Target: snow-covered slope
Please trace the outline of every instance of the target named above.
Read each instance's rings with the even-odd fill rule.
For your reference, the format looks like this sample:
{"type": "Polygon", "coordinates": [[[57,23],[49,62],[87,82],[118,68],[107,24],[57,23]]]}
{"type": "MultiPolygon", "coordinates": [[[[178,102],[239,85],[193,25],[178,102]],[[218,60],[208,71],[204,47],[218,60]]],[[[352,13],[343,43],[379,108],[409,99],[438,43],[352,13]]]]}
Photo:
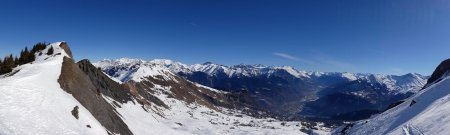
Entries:
{"type": "Polygon", "coordinates": [[[57,81],[61,72],[62,61],[64,56],[70,56],[59,46],[61,42],[50,44],[40,57],[37,53],[37,57],[35,62],[16,67],[12,73],[0,77],[0,134],[5,135],[33,135],[40,134],[63,135],[74,135],[89,134],[94,135],[107,134],[106,130],[102,126],[72,95],[62,90],[57,81]],[[79,120],[72,116],[71,112],[75,106],[79,106],[79,120]],[[49,56],[45,54],[51,45],[54,49],[54,55],[49,56]],[[92,128],[87,128],[88,124],[92,128]]]}
{"type": "Polygon", "coordinates": [[[366,134],[381,135],[390,134],[397,135],[401,134],[410,135],[433,135],[448,134],[450,131],[447,127],[450,127],[450,117],[448,116],[450,113],[450,78],[446,76],[443,80],[422,90],[415,95],[407,99],[401,104],[396,107],[386,111],[367,120],[360,121],[346,127],[342,127],[336,130],[336,134],[343,133],[354,135],[366,134]],[[343,131],[344,128],[347,129],[343,131]]]}

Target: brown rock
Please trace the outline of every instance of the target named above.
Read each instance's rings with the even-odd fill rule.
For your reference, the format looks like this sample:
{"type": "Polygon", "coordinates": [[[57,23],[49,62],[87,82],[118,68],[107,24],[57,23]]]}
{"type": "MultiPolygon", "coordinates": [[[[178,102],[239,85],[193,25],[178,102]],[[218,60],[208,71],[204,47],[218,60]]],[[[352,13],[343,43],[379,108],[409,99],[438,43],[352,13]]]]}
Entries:
{"type": "Polygon", "coordinates": [[[127,126],[116,112],[115,108],[110,104],[103,98],[97,96],[96,85],[93,84],[93,82],[88,75],[87,75],[74,63],[72,59],[65,57],[63,63],[61,74],[58,80],[60,84],[62,89],[69,93],[83,105],[100,123],[103,126],[108,130],[112,132],[117,133],[124,135],[132,135],[132,133],[127,126]]]}
{"type": "Polygon", "coordinates": [[[79,112],[78,111],[79,107],[77,106],[75,106],[71,112],[73,116],[77,119],[79,119],[79,112]]]}

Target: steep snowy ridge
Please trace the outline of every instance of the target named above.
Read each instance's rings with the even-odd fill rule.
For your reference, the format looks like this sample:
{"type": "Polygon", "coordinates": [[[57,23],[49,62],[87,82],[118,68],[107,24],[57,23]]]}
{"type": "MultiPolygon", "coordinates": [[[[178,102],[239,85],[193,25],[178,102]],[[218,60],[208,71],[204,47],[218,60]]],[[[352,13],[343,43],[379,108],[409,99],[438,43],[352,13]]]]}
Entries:
{"type": "Polygon", "coordinates": [[[103,134],[107,134],[105,128],[93,117],[89,111],[85,108],[70,94],[61,89],[57,81],[61,71],[63,57],[70,56],[60,47],[61,41],[50,45],[42,51],[42,55],[36,54],[36,61],[16,67],[12,73],[8,75],[0,77],[0,99],[3,99],[0,103],[0,134],[11,135],[60,134],[70,135],[89,134],[96,135],[103,134]],[[78,106],[79,120],[72,116],[71,112],[75,106],[78,106]],[[54,48],[54,54],[50,56],[45,55],[50,46],[54,48]],[[88,129],[87,125],[91,126],[88,129]]]}
{"type": "Polygon", "coordinates": [[[450,85],[450,77],[445,77],[443,80],[422,90],[415,95],[407,99],[401,104],[396,107],[386,111],[386,112],[379,114],[367,120],[362,120],[353,124],[342,127],[337,129],[333,134],[348,134],[353,135],[368,134],[379,135],[390,134],[397,135],[401,134],[408,135],[419,135],[428,134],[432,135],[443,134],[448,134],[448,128],[450,125],[450,117],[447,116],[450,114],[450,91],[448,90],[450,85]]]}

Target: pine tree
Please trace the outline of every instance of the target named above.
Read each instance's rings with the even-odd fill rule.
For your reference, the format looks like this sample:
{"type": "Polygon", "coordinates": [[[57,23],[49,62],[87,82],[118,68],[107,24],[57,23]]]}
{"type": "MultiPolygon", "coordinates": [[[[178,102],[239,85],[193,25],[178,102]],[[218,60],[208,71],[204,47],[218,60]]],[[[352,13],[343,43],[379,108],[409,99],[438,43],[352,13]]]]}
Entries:
{"type": "Polygon", "coordinates": [[[53,55],[54,51],[53,47],[52,46],[48,49],[47,54],[48,55],[53,55]]]}
{"type": "Polygon", "coordinates": [[[0,74],[2,74],[3,64],[3,62],[0,58],[0,74]]]}
{"type": "Polygon", "coordinates": [[[13,56],[12,55],[11,53],[10,55],[4,58],[0,72],[0,74],[8,73],[11,72],[15,65],[13,56]]]}
{"type": "Polygon", "coordinates": [[[19,63],[21,64],[25,63],[24,57],[25,59],[24,54],[25,56],[24,51],[25,50],[21,50],[19,60],[20,62],[19,63]]]}
{"type": "Polygon", "coordinates": [[[8,56],[4,57],[3,62],[1,64],[2,66],[0,70],[0,74],[8,73],[8,66],[7,65],[8,57],[6,57],[8,56]]]}
{"type": "Polygon", "coordinates": [[[33,62],[36,58],[35,53],[30,53],[28,56],[28,62],[33,62]]]}
{"type": "Polygon", "coordinates": [[[29,52],[27,47],[25,47],[23,59],[23,63],[20,64],[25,64],[29,62],[31,62],[29,56],[30,58],[31,53],[30,55],[30,52],[29,52]]]}
{"type": "Polygon", "coordinates": [[[21,64],[19,58],[16,56],[15,55],[14,62],[14,66],[12,67],[15,67],[21,64]]]}
{"type": "Polygon", "coordinates": [[[32,49],[31,52],[31,54],[35,54],[37,52],[45,49],[47,45],[48,44],[44,42],[40,42],[36,44],[35,44],[32,49]]]}
{"type": "Polygon", "coordinates": [[[35,60],[30,60],[30,54],[31,56],[30,52],[29,52],[27,47],[25,47],[25,49],[21,51],[21,53],[19,59],[19,65],[25,64],[29,62],[33,61],[35,60]]]}

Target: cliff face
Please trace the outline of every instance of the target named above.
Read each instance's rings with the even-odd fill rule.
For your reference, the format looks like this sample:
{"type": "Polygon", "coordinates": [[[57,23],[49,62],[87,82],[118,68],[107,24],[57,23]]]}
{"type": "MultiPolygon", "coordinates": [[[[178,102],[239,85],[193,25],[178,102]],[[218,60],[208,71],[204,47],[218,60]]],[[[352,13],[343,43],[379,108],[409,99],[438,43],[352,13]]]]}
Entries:
{"type": "MultiPolygon", "coordinates": [[[[78,64],[74,63],[73,59],[66,57],[64,57],[60,76],[58,81],[62,89],[69,93],[83,105],[110,133],[117,133],[125,135],[129,135],[133,134],[128,127],[123,121],[113,106],[106,101],[102,96],[107,96],[112,98],[120,102],[126,102],[131,100],[130,94],[125,90],[117,83],[114,82],[104,75],[94,67],[90,65],[88,61],[80,61],[78,64]]],[[[66,52],[70,52],[70,50],[66,44],[61,44],[61,46],[66,52]]]]}
{"type": "Polygon", "coordinates": [[[425,88],[437,82],[441,81],[442,77],[446,75],[450,70],[450,59],[448,59],[443,61],[437,66],[437,67],[434,71],[430,78],[428,79],[427,84],[423,87],[425,88]]]}
{"type": "Polygon", "coordinates": [[[123,103],[127,103],[128,101],[132,101],[132,96],[129,90],[123,85],[119,84],[119,83],[112,80],[107,76],[100,70],[98,69],[89,62],[89,60],[82,60],[78,62],[77,61],[77,66],[88,76],[92,84],[95,86],[97,95],[98,94],[102,94],[103,95],[111,98],[118,102],[123,103]]]}

